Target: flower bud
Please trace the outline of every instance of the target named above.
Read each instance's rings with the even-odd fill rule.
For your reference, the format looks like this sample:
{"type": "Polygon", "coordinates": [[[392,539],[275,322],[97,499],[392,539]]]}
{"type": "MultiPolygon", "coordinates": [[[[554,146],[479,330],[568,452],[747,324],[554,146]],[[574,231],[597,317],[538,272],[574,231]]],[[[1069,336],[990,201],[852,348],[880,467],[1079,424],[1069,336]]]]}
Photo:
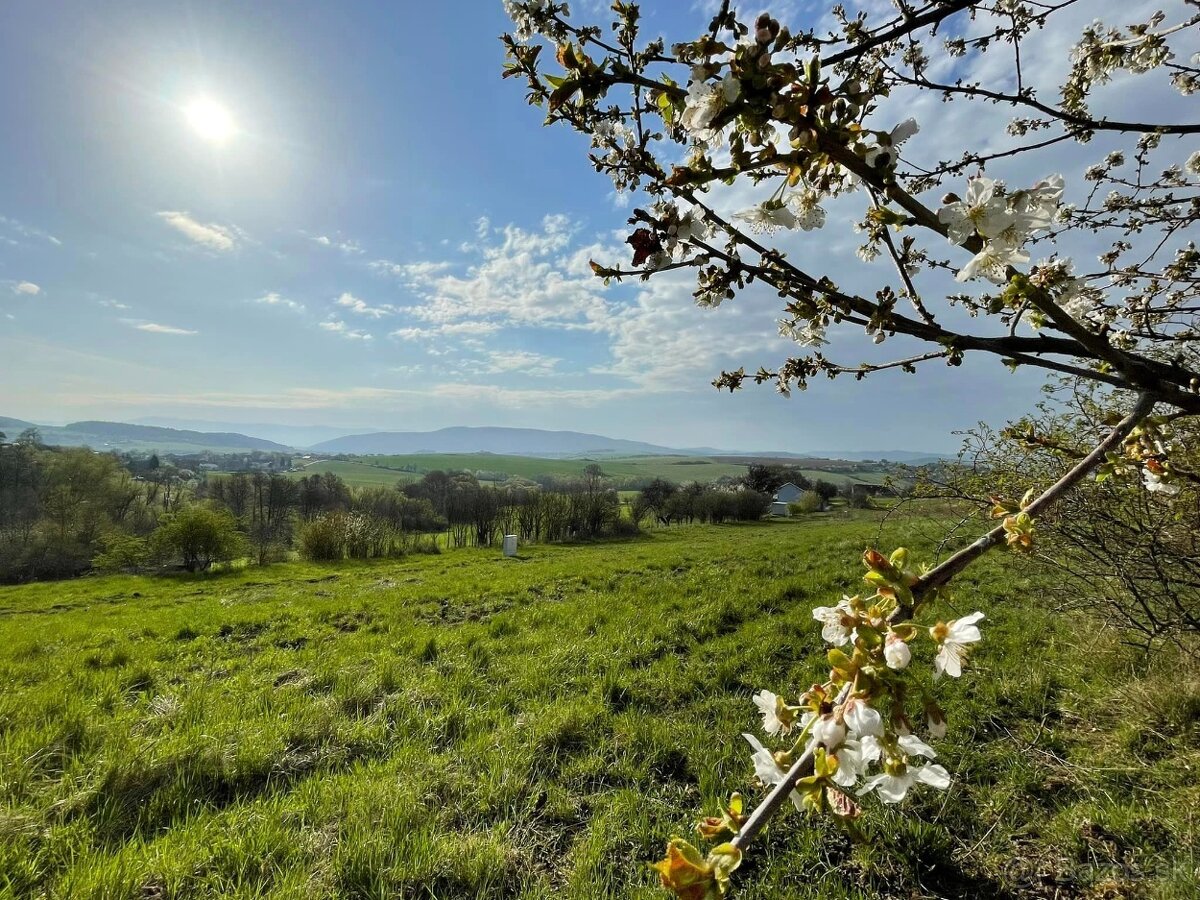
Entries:
{"type": "Polygon", "coordinates": [[[846,726],[835,719],[833,715],[829,714],[817,719],[812,730],[812,737],[828,750],[836,749],[846,738],[846,726]]]}
{"type": "Polygon", "coordinates": [[[885,661],[889,668],[899,671],[907,667],[911,659],[911,650],[906,643],[893,633],[889,633],[886,639],[884,650],[885,661]]]}

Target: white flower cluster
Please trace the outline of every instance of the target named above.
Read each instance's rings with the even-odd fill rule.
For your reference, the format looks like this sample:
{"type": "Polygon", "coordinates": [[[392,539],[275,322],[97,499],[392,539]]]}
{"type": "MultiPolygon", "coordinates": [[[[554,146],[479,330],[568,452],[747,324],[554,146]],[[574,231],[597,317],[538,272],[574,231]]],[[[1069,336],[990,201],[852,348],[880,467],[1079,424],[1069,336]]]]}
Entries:
{"type": "Polygon", "coordinates": [[[815,191],[804,189],[791,192],[781,197],[733,214],[733,218],[748,223],[754,232],[772,232],[781,228],[790,230],[798,228],[805,231],[809,231],[821,228],[826,222],[826,211],[819,205],[820,197],[815,191]]]}
{"type": "Polygon", "coordinates": [[[503,0],[504,11],[508,17],[514,24],[513,38],[521,42],[527,42],[535,35],[541,33],[544,18],[550,7],[549,0],[503,0]]]}
{"type": "Polygon", "coordinates": [[[1089,85],[1107,83],[1118,69],[1125,69],[1136,74],[1144,73],[1160,66],[1173,59],[1173,53],[1161,36],[1148,32],[1141,34],[1127,35],[1116,29],[1106,27],[1097,19],[1084,32],[1079,43],[1073,48],[1070,58],[1079,76],[1089,85]]]}
{"type": "Polygon", "coordinates": [[[949,242],[962,245],[977,235],[983,239],[983,246],[957,274],[956,279],[961,282],[983,277],[999,285],[1008,281],[1008,267],[1030,261],[1023,245],[1037,232],[1047,229],[1057,218],[1063,195],[1063,180],[1061,175],[1054,175],[1036,183],[1031,189],[1010,193],[1006,192],[1003,183],[982,176],[969,179],[965,200],[952,195],[938,211],[938,219],[946,228],[949,242]]]}
{"type": "MultiPolygon", "coordinates": [[[[903,688],[889,689],[913,658],[909,643],[919,632],[914,624],[891,625],[893,605],[846,596],[835,606],[814,608],[812,617],[822,625],[822,637],[834,648],[829,655],[835,666],[835,677],[825,685],[816,686],[794,707],[770,690],[761,690],[753,698],[766,733],[777,738],[799,731],[796,749],[803,743],[807,751],[824,753],[822,768],[832,785],[864,795],[874,791],[884,803],[899,803],[916,783],[946,790],[951,780],[945,768],[931,761],[937,757],[933,747],[913,733],[902,710],[903,688]],[[881,697],[890,697],[891,716],[886,722],[878,707],[881,697]],[[836,674],[838,665],[853,665],[860,675],[836,674]],[[874,687],[859,690],[860,681],[874,687]]],[[[935,676],[959,677],[970,646],[982,640],[978,624],[984,614],[977,612],[948,623],[940,622],[928,630],[938,649],[934,662],[935,676]]],[[[752,734],[742,735],[752,748],[756,777],[766,785],[775,785],[784,781],[792,753],[774,754],[752,734]]],[[[935,703],[926,702],[927,727],[932,738],[942,738],[946,732],[946,719],[935,703]]],[[[790,797],[799,810],[805,800],[797,790],[790,797]]],[[[894,567],[886,572],[904,575],[894,567]]]]}
{"type": "Polygon", "coordinates": [[[825,325],[819,321],[805,321],[801,324],[797,321],[783,319],[779,321],[779,333],[781,337],[790,339],[802,346],[815,348],[827,344],[825,325]]]}
{"type": "Polygon", "coordinates": [[[714,120],[730,104],[737,100],[741,90],[740,82],[730,73],[717,82],[708,82],[708,68],[701,66],[693,67],[684,109],[680,117],[680,125],[698,142],[706,145],[717,141],[722,129],[713,127],[714,120]]]}
{"type": "MultiPolygon", "coordinates": [[[[937,754],[930,745],[912,733],[888,735],[879,712],[861,700],[851,700],[841,706],[839,716],[831,713],[818,717],[813,713],[806,713],[801,726],[810,728],[810,744],[822,746],[828,756],[836,761],[836,769],[830,780],[840,788],[851,789],[857,787],[859,796],[875,791],[884,803],[893,804],[902,801],[911,787],[919,782],[941,790],[949,787],[950,775],[942,765],[933,763],[915,764],[914,759],[934,760],[937,754]],[[868,774],[877,763],[883,769],[872,776],[868,774]]],[[[787,773],[774,754],[752,734],[743,733],[751,748],[756,777],[765,785],[774,785],[783,781],[787,773]]],[[[763,714],[764,728],[769,734],[781,733],[774,710],[782,701],[775,694],[764,690],[753,698],[763,714]]],[[[794,790],[790,798],[797,809],[802,809],[802,797],[794,790]]]]}

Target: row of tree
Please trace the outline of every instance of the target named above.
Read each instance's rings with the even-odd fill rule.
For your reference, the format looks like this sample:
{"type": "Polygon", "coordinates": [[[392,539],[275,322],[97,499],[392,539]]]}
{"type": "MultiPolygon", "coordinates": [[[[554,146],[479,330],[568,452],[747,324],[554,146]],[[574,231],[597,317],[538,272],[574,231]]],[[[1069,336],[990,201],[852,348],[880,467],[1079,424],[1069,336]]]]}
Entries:
{"type": "MultiPolygon", "coordinates": [[[[551,488],[516,478],[501,486],[483,484],[471,473],[435,471],[401,486],[352,488],[332,472],[299,478],[263,471],[202,475],[153,459],[135,459],[78,448],[44,447],[32,434],[11,443],[0,442],[0,582],[70,577],[92,570],[127,571],[170,569],[204,570],[221,561],[248,557],[262,565],[298,552],[311,559],[390,556],[435,547],[495,547],[506,534],[516,534],[523,543],[586,539],[636,532],[642,525],[751,520],[765,516],[771,501],[768,491],[695,484],[680,487],[661,479],[650,481],[625,512],[617,490],[598,465],[589,465],[580,478],[554,478],[551,488]]],[[[751,472],[755,484],[770,476],[799,483],[800,473],[767,471],[751,472]]]]}

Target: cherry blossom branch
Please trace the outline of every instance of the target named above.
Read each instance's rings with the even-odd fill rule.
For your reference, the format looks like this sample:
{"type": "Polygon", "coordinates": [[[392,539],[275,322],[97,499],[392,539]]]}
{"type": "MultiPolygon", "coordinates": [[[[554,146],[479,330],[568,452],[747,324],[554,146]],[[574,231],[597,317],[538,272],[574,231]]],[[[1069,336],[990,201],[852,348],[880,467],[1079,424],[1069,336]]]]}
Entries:
{"type": "MultiPolygon", "coordinates": [[[[1151,394],[1145,393],[1139,396],[1132,410],[1113,429],[1105,438],[1054,484],[1023,509],[1030,518],[1034,518],[1087,476],[1105,457],[1111,451],[1124,440],[1153,409],[1156,401],[1151,394]]],[[[912,590],[914,598],[918,600],[944,585],[978,558],[1004,541],[1006,528],[1000,524],[967,547],[957,552],[924,576],[912,590]]]]}
{"type": "Polygon", "coordinates": [[[1175,135],[1195,134],[1200,133],[1200,123],[1160,124],[1141,122],[1131,122],[1106,119],[1094,119],[1078,115],[1050,106],[1025,95],[1007,94],[972,85],[940,84],[919,76],[908,76],[889,66],[889,71],[897,80],[914,87],[973,97],[979,97],[1009,104],[1026,106],[1083,131],[1110,131],[1143,133],[1148,132],[1175,135]]]}
{"type": "MultiPolygon", "coordinates": [[[[791,767],[781,781],[775,784],[767,796],[749,816],[729,842],[740,851],[746,848],[787,800],[799,781],[813,773],[815,749],[818,743],[814,740],[791,767]]],[[[847,683],[837,696],[834,706],[842,703],[848,698],[852,685],[847,683]]]]}

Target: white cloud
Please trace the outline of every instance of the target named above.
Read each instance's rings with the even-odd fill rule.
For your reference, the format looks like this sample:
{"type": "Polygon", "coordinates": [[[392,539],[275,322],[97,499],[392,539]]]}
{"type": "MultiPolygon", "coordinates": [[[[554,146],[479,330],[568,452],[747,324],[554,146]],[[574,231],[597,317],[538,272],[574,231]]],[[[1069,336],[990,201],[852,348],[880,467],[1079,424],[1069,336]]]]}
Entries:
{"type": "Polygon", "coordinates": [[[260,297],[253,299],[255,303],[282,308],[286,308],[294,311],[301,312],[305,311],[305,306],[299,302],[283,296],[276,292],[270,292],[260,297]]]}
{"type": "Polygon", "coordinates": [[[426,283],[435,276],[446,273],[453,265],[446,261],[425,261],[413,263],[398,263],[384,259],[368,262],[368,267],[377,272],[397,278],[406,284],[414,286],[426,283]]]}
{"type": "Polygon", "coordinates": [[[122,319],[121,321],[129,326],[141,331],[155,334],[174,335],[183,335],[187,336],[199,334],[199,331],[191,330],[147,321],[128,319],[122,319]]]}
{"type": "Polygon", "coordinates": [[[501,325],[495,322],[472,320],[465,320],[460,322],[452,322],[430,327],[404,327],[390,332],[388,336],[403,340],[425,340],[440,337],[465,337],[487,335],[501,330],[501,325]]]}
{"type": "Polygon", "coordinates": [[[514,373],[539,377],[546,377],[558,374],[557,365],[561,362],[561,358],[550,357],[530,351],[493,351],[488,354],[490,373],[514,373]]]}
{"type": "Polygon", "coordinates": [[[366,332],[349,327],[343,320],[328,320],[320,323],[320,327],[324,330],[338,334],[348,339],[354,340],[369,341],[373,339],[372,335],[366,332]]]}
{"type": "MultiPolygon", "coordinates": [[[[0,216],[0,226],[12,232],[26,238],[36,238],[44,240],[56,246],[62,246],[62,241],[53,235],[40,229],[25,224],[15,219],[0,216]]],[[[19,245],[20,242],[5,237],[5,242],[14,245],[19,245]]]]}
{"type": "Polygon", "coordinates": [[[40,295],[41,289],[37,284],[27,281],[21,281],[16,284],[13,289],[17,293],[32,296],[40,295]]]}
{"type": "Polygon", "coordinates": [[[480,234],[498,236],[500,241],[467,247],[479,260],[460,275],[451,273],[452,266],[443,260],[411,264],[396,272],[421,299],[421,303],[402,310],[418,319],[440,325],[467,319],[485,319],[506,324],[598,330],[608,313],[604,287],[587,266],[588,254],[604,254],[607,248],[596,245],[570,250],[579,229],[566,215],[546,215],[539,230],[528,230],[512,224],[499,228],[479,227],[480,234]]]}
{"type": "Polygon", "coordinates": [[[164,211],[157,214],[162,220],[194,242],[217,251],[228,251],[233,249],[236,242],[235,229],[213,223],[204,224],[197,221],[186,212],[174,211],[164,211]]]}
{"type": "Polygon", "coordinates": [[[337,305],[348,309],[356,314],[378,319],[393,312],[393,307],[389,306],[371,307],[364,301],[345,291],[334,301],[337,305]]]}
{"type": "Polygon", "coordinates": [[[312,238],[313,241],[322,246],[335,248],[347,254],[355,255],[362,254],[364,251],[356,241],[352,240],[345,240],[338,238],[331,238],[325,235],[320,235],[312,238]]]}
{"type": "Polygon", "coordinates": [[[118,310],[126,310],[131,309],[129,305],[117,301],[110,298],[101,298],[96,301],[100,306],[118,310]]]}

